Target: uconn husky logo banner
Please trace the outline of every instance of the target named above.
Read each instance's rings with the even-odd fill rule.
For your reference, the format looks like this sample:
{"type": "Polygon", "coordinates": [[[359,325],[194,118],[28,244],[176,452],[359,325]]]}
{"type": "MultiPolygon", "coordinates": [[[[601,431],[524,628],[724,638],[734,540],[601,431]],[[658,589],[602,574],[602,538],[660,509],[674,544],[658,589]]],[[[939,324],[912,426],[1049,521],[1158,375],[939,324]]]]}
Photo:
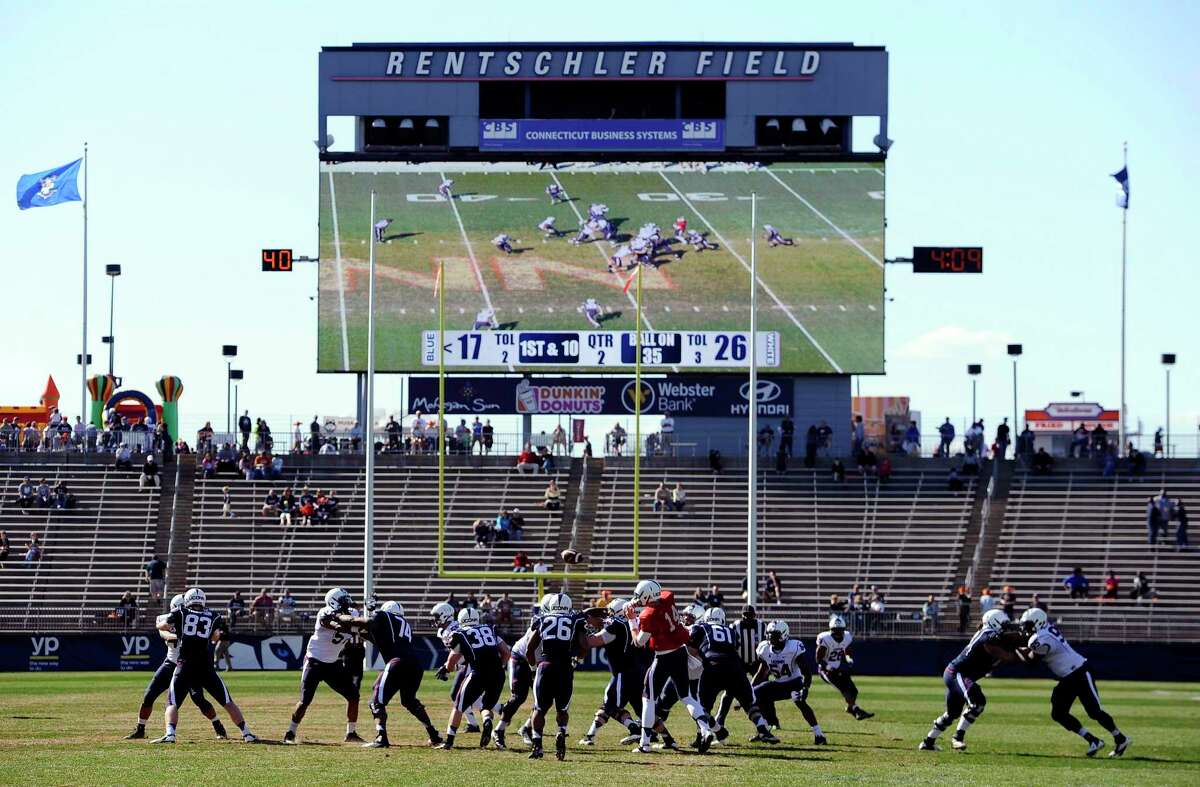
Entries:
{"type": "Polygon", "coordinates": [[[594,120],[513,119],[511,120],[480,120],[480,148],[495,150],[647,151],[698,150],[724,151],[724,124],[722,120],[594,120]]]}

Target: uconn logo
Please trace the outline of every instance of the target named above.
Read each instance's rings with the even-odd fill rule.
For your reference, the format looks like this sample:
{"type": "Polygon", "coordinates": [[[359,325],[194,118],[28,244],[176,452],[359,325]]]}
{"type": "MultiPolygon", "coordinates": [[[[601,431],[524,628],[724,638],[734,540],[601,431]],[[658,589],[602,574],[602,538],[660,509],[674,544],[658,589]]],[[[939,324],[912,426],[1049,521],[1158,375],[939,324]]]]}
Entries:
{"type": "Polygon", "coordinates": [[[515,122],[488,122],[483,124],[482,136],[484,140],[516,140],[518,135],[518,124],[515,122]]]}

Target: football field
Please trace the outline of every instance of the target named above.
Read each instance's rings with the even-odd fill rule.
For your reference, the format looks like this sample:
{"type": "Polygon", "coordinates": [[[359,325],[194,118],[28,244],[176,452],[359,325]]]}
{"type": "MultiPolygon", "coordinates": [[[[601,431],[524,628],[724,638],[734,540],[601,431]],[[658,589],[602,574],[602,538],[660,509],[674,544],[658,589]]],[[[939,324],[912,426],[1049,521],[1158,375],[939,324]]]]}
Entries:
{"type": "MultiPolygon", "coordinates": [[[[1100,688],[1105,706],[1134,742],[1123,759],[1085,758],[1083,742],[1049,720],[1050,680],[987,679],[987,711],[969,733],[967,751],[917,752],[916,746],[942,708],[944,686],[937,678],[859,678],[861,704],[878,715],[860,723],[847,716],[832,689],[818,682],[809,697],[831,745],[817,748],[791,703],[780,704],[782,743],[774,747],[743,742],[753,729],[738,712],[731,714],[731,744],[704,755],[671,751],[638,756],[617,744],[623,729],[611,723],[600,731],[596,748],[583,749],[576,743],[589,724],[608,675],[595,672],[577,674],[567,761],[555,761],[550,738],[546,760],[530,761],[515,729],[509,733],[510,751],[477,750],[477,737],[459,733],[460,751],[436,751],[422,746],[423,733],[399,705],[390,709],[391,750],[367,750],[343,743],[345,702],[322,686],[300,730],[301,746],[279,745],[297,694],[297,672],[248,672],[225,674],[230,691],[263,742],[256,745],[213,740],[210,726],[189,703],[181,711],[178,743],[172,747],[120,739],[132,728],[149,672],[0,674],[0,783],[137,785],[434,783],[445,784],[792,784],[804,781],[921,784],[1200,784],[1200,684],[1102,681],[1100,688]]],[[[447,687],[429,673],[420,693],[438,727],[445,729],[447,687]]],[[[679,708],[669,722],[683,744],[691,740],[695,727],[679,708]]],[[[364,693],[359,729],[364,738],[373,735],[364,693]]],[[[147,732],[162,734],[162,702],[159,698],[147,732]]],[[[1075,712],[1089,727],[1107,738],[1076,705],[1075,712]]]]}
{"type": "Polygon", "coordinates": [[[445,265],[446,330],[472,330],[477,312],[491,308],[501,330],[591,330],[579,307],[590,297],[601,304],[601,330],[633,330],[638,324],[631,271],[608,271],[608,259],[646,223],[657,223],[668,243],[642,275],[642,330],[749,330],[751,238],[757,237],[759,330],[780,333],[782,373],[877,373],[883,370],[883,279],[884,171],[881,165],[717,165],[706,169],[662,164],[569,164],[556,169],[520,164],[325,164],[320,174],[320,241],[319,370],[328,371],[364,370],[371,191],[377,192],[376,217],[393,219],[377,249],[377,363],[380,370],[420,370],[420,331],[437,329],[438,270],[445,265]],[[593,203],[606,204],[615,237],[570,243],[593,203]],[[699,252],[673,237],[673,223],[680,217],[718,248],[699,252]],[[768,247],[761,232],[764,224],[772,224],[795,245],[768,247]],[[501,232],[513,238],[514,254],[505,254],[491,243],[501,232]],[[550,216],[563,235],[548,238],[536,227],[550,216]],[[552,204],[545,190],[553,184],[563,188],[570,200],[552,204]],[[436,189],[445,177],[454,180],[452,201],[444,199],[436,189]],[[750,195],[758,195],[757,228],[751,228],[750,195]]]}

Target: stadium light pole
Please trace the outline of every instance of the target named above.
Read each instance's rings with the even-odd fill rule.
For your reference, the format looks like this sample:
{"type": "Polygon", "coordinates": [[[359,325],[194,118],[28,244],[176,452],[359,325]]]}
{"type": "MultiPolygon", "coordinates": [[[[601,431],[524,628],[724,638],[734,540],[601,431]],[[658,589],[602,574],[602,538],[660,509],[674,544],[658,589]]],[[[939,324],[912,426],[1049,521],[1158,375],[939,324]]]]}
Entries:
{"type": "Polygon", "coordinates": [[[756,602],[757,580],[756,544],[757,540],[757,403],[757,279],[756,256],[756,193],[752,191],[750,203],[751,240],[750,245],[750,317],[748,415],[748,484],[746,582],[747,604],[756,602]]]}
{"type": "Polygon", "coordinates": [[[972,389],[972,414],[971,418],[972,426],[976,421],[976,403],[977,379],[981,372],[981,364],[969,364],[967,368],[967,374],[971,377],[972,389]]]}
{"type": "Polygon", "coordinates": [[[109,331],[107,336],[103,338],[103,342],[109,344],[109,365],[108,372],[110,377],[115,376],[114,369],[114,351],[115,347],[114,324],[115,284],[115,279],[121,275],[121,266],[118,264],[108,264],[105,268],[106,275],[110,276],[110,312],[109,331]]]}
{"type": "Polygon", "coordinates": [[[376,249],[374,229],[376,204],[376,192],[372,190],[370,196],[370,214],[368,230],[369,239],[369,267],[368,290],[366,408],[365,419],[366,485],[363,566],[363,599],[364,609],[373,594],[374,484],[375,463],[373,414],[374,404],[375,349],[375,327],[374,323],[375,299],[376,249]]]}
{"type": "Polygon", "coordinates": [[[1173,353],[1163,353],[1161,359],[1165,373],[1165,391],[1166,395],[1165,410],[1165,433],[1164,458],[1170,458],[1171,454],[1170,393],[1170,377],[1171,369],[1176,361],[1176,355],[1173,353]]]}
{"type": "Polygon", "coordinates": [[[226,359],[227,365],[227,412],[226,433],[232,432],[231,415],[231,401],[232,359],[237,356],[238,349],[236,345],[222,345],[222,356],[226,359]]]}
{"type": "Polygon", "coordinates": [[[1021,344],[1009,344],[1007,347],[1007,353],[1013,360],[1013,422],[1012,429],[1016,430],[1019,424],[1017,418],[1018,407],[1017,368],[1017,359],[1023,352],[1023,348],[1021,344]]]}
{"type": "Polygon", "coordinates": [[[244,379],[244,370],[239,370],[229,369],[229,376],[233,383],[233,412],[237,412],[238,408],[238,391],[239,382],[244,379]]]}

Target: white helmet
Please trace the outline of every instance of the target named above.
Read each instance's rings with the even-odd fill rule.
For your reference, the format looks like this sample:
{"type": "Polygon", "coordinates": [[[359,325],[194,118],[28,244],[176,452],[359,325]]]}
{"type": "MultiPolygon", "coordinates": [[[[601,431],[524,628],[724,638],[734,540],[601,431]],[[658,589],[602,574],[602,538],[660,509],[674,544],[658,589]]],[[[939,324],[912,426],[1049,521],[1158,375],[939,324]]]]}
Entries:
{"type": "Polygon", "coordinates": [[[996,609],[992,609],[985,613],[982,618],[982,626],[991,630],[999,632],[1005,624],[1009,623],[1010,619],[1002,610],[996,609]]]}
{"type": "Polygon", "coordinates": [[[781,644],[787,640],[789,636],[789,628],[787,623],[782,620],[775,620],[768,624],[766,631],[768,639],[774,644],[781,644]]]}
{"type": "Polygon", "coordinates": [[[430,610],[430,614],[438,627],[444,627],[455,620],[455,611],[453,606],[445,602],[437,604],[430,610]]]}
{"type": "Polygon", "coordinates": [[[697,622],[703,618],[705,613],[705,609],[701,604],[694,602],[687,605],[682,609],[682,616],[685,618],[691,617],[693,623],[697,622]]]}
{"type": "Polygon", "coordinates": [[[329,590],[325,595],[325,605],[329,608],[338,611],[349,609],[353,602],[350,593],[343,588],[338,587],[329,590]]]}
{"type": "Polygon", "coordinates": [[[629,602],[621,598],[614,598],[607,604],[607,609],[611,615],[616,616],[620,615],[628,604],[629,602]]]}
{"type": "Polygon", "coordinates": [[[839,629],[845,629],[847,626],[845,619],[841,616],[837,614],[831,614],[828,623],[830,630],[839,629]]]}
{"type": "Polygon", "coordinates": [[[202,608],[206,606],[206,596],[203,590],[197,587],[194,587],[187,590],[183,598],[183,606],[187,608],[192,608],[197,607],[202,608]]]}
{"type": "Polygon", "coordinates": [[[569,595],[562,593],[553,593],[544,595],[541,601],[541,608],[544,613],[549,614],[564,614],[572,611],[572,600],[569,595]]]}
{"type": "Polygon", "coordinates": [[[1021,616],[1020,621],[1028,629],[1030,628],[1035,631],[1039,630],[1049,623],[1047,612],[1039,608],[1029,608],[1021,616]]]}
{"type": "Polygon", "coordinates": [[[169,607],[170,611],[174,612],[184,607],[185,594],[176,594],[171,600],[169,607]]]}
{"type": "Polygon", "coordinates": [[[637,583],[634,592],[634,600],[639,604],[644,605],[648,603],[652,600],[657,599],[662,590],[661,586],[656,580],[643,580],[637,583]]]}
{"type": "Polygon", "coordinates": [[[726,616],[724,610],[720,607],[712,607],[705,611],[703,616],[703,620],[708,623],[723,625],[726,623],[726,616]]]}
{"type": "Polygon", "coordinates": [[[404,617],[404,610],[401,604],[395,601],[387,601],[382,604],[379,609],[384,612],[399,617],[404,617]]]}
{"type": "Polygon", "coordinates": [[[475,608],[467,607],[459,611],[457,619],[459,624],[463,626],[474,626],[480,624],[481,618],[479,611],[475,608]]]}

